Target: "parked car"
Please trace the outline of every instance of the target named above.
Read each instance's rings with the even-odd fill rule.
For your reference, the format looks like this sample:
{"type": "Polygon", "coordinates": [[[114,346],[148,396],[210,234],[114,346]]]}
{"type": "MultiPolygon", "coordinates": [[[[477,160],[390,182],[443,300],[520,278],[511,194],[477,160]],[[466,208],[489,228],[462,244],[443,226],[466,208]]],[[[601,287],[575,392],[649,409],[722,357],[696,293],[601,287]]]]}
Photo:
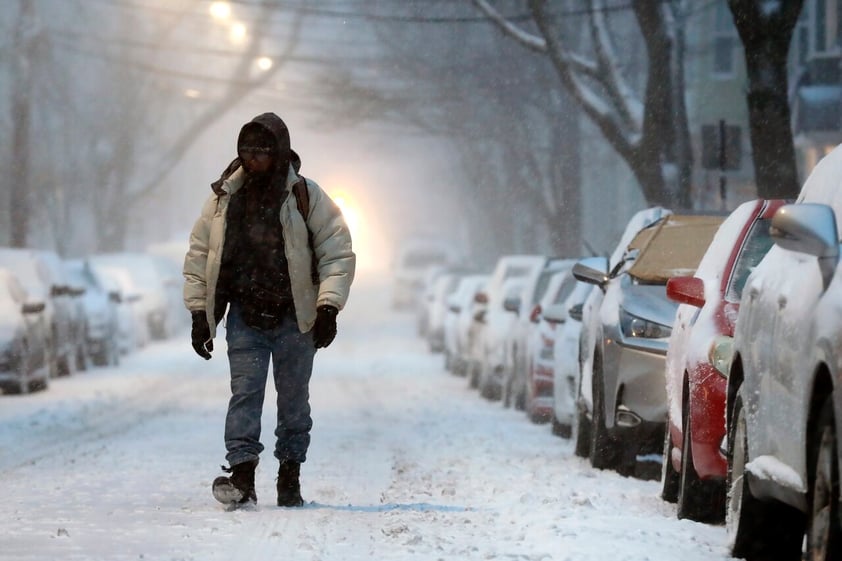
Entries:
{"type": "Polygon", "coordinates": [[[527,335],[526,349],[525,353],[530,357],[526,362],[524,408],[528,418],[535,423],[546,423],[552,418],[553,404],[553,358],[555,338],[559,326],[568,320],[567,311],[562,308],[563,304],[579,283],[572,275],[572,260],[565,260],[569,266],[553,273],[550,277],[546,290],[529,314],[530,329],[527,335]]]}
{"type": "Polygon", "coordinates": [[[553,304],[544,311],[543,315],[558,322],[553,339],[553,347],[551,355],[552,388],[553,392],[551,425],[553,434],[566,438],[571,438],[574,419],[577,411],[576,400],[579,383],[579,342],[582,326],[582,312],[584,303],[591,291],[600,289],[586,283],[577,282],[571,294],[560,304],[553,304]]]}
{"type": "Polygon", "coordinates": [[[725,434],[725,378],[717,373],[710,361],[710,349],[719,336],[732,337],[744,284],[749,274],[773,245],[768,227],[775,212],[785,202],[778,200],[757,200],[744,203],[734,210],[722,224],[705,253],[694,276],[673,277],[667,283],[667,296],[680,304],[676,314],[666,356],[666,382],[668,405],[667,432],[665,436],[662,498],[677,503],[677,517],[706,522],[719,522],[724,519],[725,481],[727,473],[727,462],[721,447],[725,434]]]}
{"type": "Polygon", "coordinates": [[[184,313],[182,305],[176,308],[166,283],[168,279],[161,275],[153,257],[147,254],[127,252],[122,253],[100,254],[88,257],[88,261],[93,268],[101,274],[110,274],[115,278],[119,278],[125,294],[139,297],[136,301],[150,339],[155,340],[165,339],[170,336],[171,314],[184,313]]]}
{"type": "Polygon", "coordinates": [[[728,462],[726,528],[734,557],[802,560],[802,543],[806,543],[806,559],[839,559],[842,554],[842,522],[840,518],[839,470],[840,462],[839,424],[842,419],[842,265],[839,258],[839,233],[842,229],[842,148],[838,147],[820,161],[808,177],[795,204],[780,207],[773,218],[770,231],[775,244],[746,280],[733,339],[723,338],[717,346],[713,358],[727,376],[727,451],[728,462]]]}
{"type": "MultiPolygon", "coordinates": [[[[582,307],[582,316],[577,356],[579,373],[576,377],[578,381],[576,393],[576,411],[573,430],[575,441],[574,454],[587,459],[590,455],[591,443],[590,433],[592,422],[590,414],[593,409],[592,388],[593,370],[595,356],[593,352],[597,345],[600,321],[598,315],[606,293],[602,287],[594,286],[588,295],[582,307]]],[[[666,216],[672,214],[670,210],[660,207],[651,207],[637,212],[628,221],[615,248],[607,260],[603,257],[592,257],[579,261],[593,269],[606,271],[606,279],[619,273],[621,268],[625,266],[624,258],[629,245],[640,230],[666,216]]]]}
{"type": "Polygon", "coordinates": [[[594,467],[630,474],[635,472],[638,455],[660,453],[663,443],[666,415],[666,394],[664,378],[664,359],[677,305],[666,297],[665,284],[670,277],[693,273],[724,217],[720,216],[671,214],[640,230],[630,243],[619,267],[613,271],[594,269],[579,261],[572,271],[577,279],[597,286],[606,293],[598,313],[590,318],[596,321],[594,348],[585,350],[593,355],[591,378],[593,401],[591,410],[586,412],[590,418],[590,461],[594,467]]]}
{"type": "Polygon", "coordinates": [[[444,273],[438,277],[434,283],[431,298],[427,305],[428,311],[428,318],[427,333],[426,337],[430,351],[434,353],[444,352],[445,348],[445,337],[444,333],[447,310],[447,299],[456,288],[462,275],[455,273],[444,273]]]}
{"type": "Polygon", "coordinates": [[[452,243],[447,241],[429,238],[412,238],[404,242],[397,251],[393,269],[392,308],[397,309],[413,309],[417,304],[425,271],[430,267],[438,265],[448,267],[458,265],[463,259],[452,243]]]}
{"type": "Polygon", "coordinates": [[[528,373],[531,369],[531,355],[529,351],[529,342],[540,312],[540,301],[546,293],[552,276],[556,273],[570,270],[575,262],[573,259],[548,258],[542,268],[535,268],[525,279],[525,285],[520,306],[516,313],[516,318],[511,335],[507,340],[507,351],[512,366],[504,372],[502,394],[503,406],[513,406],[520,411],[526,409],[528,373]]]}
{"type": "Polygon", "coordinates": [[[49,376],[48,326],[44,314],[46,302],[30,299],[24,287],[13,272],[7,269],[0,269],[0,388],[6,393],[25,393],[47,388],[49,376]]]}
{"type": "Polygon", "coordinates": [[[118,306],[120,305],[120,295],[118,291],[114,290],[109,291],[87,263],[82,260],[70,260],[65,262],[71,284],[85,289],[84,295],[81,299],[81,304],[86,320],[85,338],[89,356],[96,366],[118,365],[120,352],[119,343],[121,337],[118,306]]]}
{"type": "Polygon", "coordinates": [[[53,377],[71,374],[76,368],[77,343],[75,322],[78,321],[69,286],[65,274],[51,264],[46,257],[50,252],[16,248],[0,248],[0,266],[12,270],[20,280],[31,300],[45,303],[44,312],[48,327],[48,342],[50,374],[53,377]]]}
{"type": "Polygon", "coordinates": [[[444,323],[445,353],[445,367],[455,375],[464,375],[469,371],[471,340],[471,328],[476,305],[475,298],[476,294],[482,291],[488,280],[488,275],[468,275],[461,278],[455,290],[447,297],[447,312],[444,323]]]}
{"type": "Polygon", "coordinates": [[[506,378],[506,370],[512,367],[507,351],[506,341],[511,332],[513,316],[516,310],[505,309],[506,298],[512,296],[503,290],[504,283],[509,279],[518,278],[526,279],[531,273],[542,268],[548,259],[543,255],[507,255],[499,258],[485,290],[475,297],[483,307],[476,316],[477,328],[477,344],[473,350],[478,354],[474,357],[478,370],[471,375],[476,377],[476,383],[482,396],[494,400],[499,400],[502,395],[503,382],[506,378]]]}

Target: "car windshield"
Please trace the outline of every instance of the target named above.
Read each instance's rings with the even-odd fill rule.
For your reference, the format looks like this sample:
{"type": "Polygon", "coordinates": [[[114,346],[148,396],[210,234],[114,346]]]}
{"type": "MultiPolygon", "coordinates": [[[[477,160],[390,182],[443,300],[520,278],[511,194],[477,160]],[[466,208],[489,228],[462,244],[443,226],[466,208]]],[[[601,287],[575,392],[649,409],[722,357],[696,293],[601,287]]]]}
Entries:
{"type": "Polygon", "coordinates": [[[770,229],[771,219],[766,218],[755,221],[743,244],[734,266],[730,281],[725,293],[725,297],[728,302],[739,302],[747,279],[753,269],[769,251],[774,243],[770,235],[770,229]]]}

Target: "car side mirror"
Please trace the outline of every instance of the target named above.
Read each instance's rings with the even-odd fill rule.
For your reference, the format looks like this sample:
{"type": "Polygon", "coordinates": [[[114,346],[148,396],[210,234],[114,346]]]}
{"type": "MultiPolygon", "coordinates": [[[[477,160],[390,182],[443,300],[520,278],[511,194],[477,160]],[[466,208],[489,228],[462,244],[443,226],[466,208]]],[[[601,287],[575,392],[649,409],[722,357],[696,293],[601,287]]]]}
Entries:
{"type": "Polygon", "coordinates": [[[594,265],[598,265],[605,262],[602,258],[586,258],[574,264],[572,271],[573,276],[579,281],[598,286],[603,289],[610,279],[608,273],[602,269],[594,268],[594,265]]]}
{"type": "Polygon", "coordinates": [[[579,303],[571,307],[568,311],[568,316],[572,319],[581,322],[583,317],[583,304],[579,303]]]}
{"type": "Polygon", "coordinates": [[[668,298],[676,302],[690,305],[701,308],[705,304],[704,283],[700,278],[689,276],[673,277],[667,280],[666,293],[668,298]]]}
{"type": "Polygon", "coordinates": [[[770,229],[770,234],[776,244],[787,250],[796,251],[817,257],[825,288],[829,284],[839,259],[839,240],[835,214],[831,206],[815,203],[787,204],[779,208],[773,217],[770,229]]]}

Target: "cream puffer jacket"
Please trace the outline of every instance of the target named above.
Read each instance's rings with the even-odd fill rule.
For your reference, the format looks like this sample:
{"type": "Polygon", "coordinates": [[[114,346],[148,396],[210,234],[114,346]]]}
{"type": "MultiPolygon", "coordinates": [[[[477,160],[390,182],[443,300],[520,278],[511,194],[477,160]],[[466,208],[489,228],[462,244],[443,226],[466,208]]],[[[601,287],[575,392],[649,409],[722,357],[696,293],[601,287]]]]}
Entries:
{"type": "MultiPolygon", "coordinates": [[[[286,183],[288,196],[281,206],[280,215],[297,322],[301,332],[309,332],[315,321],[317,306],[330,305],[342,310],[347,300],[354,276],[356,257],[352,249],[350,232],[338,207],[314,181],[306,180],[309,197],[309,211],[306,225],[298,207],[291,188],[300,178],[290,165],[286,183]],[[312,259],[308,239],[308,226],[312,234],[313,244],[320,283],[314,286],[311,274],[312,259]]],[[[202,211],[191,232],[189,249],[185,257],[183,272],[185,280],[183,295],[185,305],[189,311],[206,311],[212,338],[216,335],[215,308],[215,294],[224,244],[227,208],[230,198],[244,183],[244,171],[240,168],[222,183],[223,195],[212,194],[204,205],[202,211]]]]}

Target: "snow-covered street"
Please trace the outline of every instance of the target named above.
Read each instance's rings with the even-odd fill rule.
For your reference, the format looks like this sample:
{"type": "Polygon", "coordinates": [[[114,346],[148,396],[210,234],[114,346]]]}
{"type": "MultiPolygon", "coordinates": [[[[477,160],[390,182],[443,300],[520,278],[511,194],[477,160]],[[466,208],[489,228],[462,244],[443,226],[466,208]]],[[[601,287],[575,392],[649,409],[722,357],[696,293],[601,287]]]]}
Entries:
{"type": "Polygon", "coordinates": [[[339,317],[339,335],[331,348],[318,352],[311,387],[314,426],[308,460],[302,467],[303,510],[275,507],[273,441],[274,389],[269,386],[263,424],[264,453],[257,474],[258,511],[227,512],[211,497],[210,486],[224,460],[222,433],[228,394],[224,334],[216,339],[216,350],[210,363],[196,357],[187,334],[128,356],[117,369],[99,369],[52,381],[47,391],[25,396],[0,396],[0,465],[6,493],[0,505],[0,559],[13,561],[76,560],[235,560],[470,559],[707,561],[729,559],[724,528],[675,519],[675,508],[659,499],[660,484],[592,470],[587,462],[574,456],[571,442],[554,437],[547,426],[529,424],[524,414],[481,399],[464,381],[445,372],[441,355],[428,354],[425,343],[415,335],[414,316],[389,310],[388,283],[360,276],[354,286],[348,307],[339,317]]]}

